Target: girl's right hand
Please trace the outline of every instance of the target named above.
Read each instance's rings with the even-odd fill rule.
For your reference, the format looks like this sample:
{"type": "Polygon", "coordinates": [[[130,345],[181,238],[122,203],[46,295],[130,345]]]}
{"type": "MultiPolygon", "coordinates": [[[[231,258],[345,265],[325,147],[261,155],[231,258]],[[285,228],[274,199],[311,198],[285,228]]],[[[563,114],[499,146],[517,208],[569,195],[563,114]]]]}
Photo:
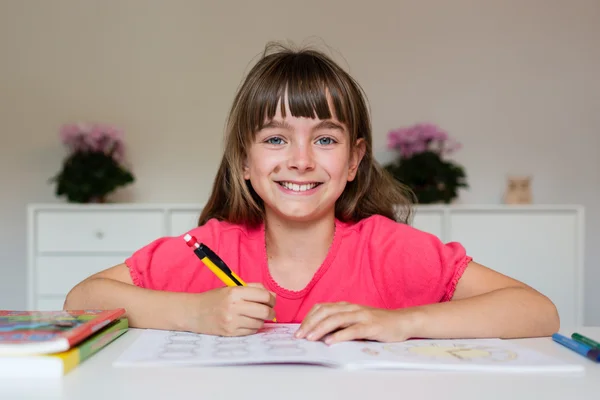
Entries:
{"type": "Polygon", "coordinates": [[[275,293],[268,291],[261,283],[250,283],[246,286],[224,287],[197,294],[191,294],[187,297],[188,301],[183,309],[183,330],[199,333],[223,336],[242,336],[256,333],[263,326],[265,321],[275,318],[274,306],[275,302],[275,293]]]}

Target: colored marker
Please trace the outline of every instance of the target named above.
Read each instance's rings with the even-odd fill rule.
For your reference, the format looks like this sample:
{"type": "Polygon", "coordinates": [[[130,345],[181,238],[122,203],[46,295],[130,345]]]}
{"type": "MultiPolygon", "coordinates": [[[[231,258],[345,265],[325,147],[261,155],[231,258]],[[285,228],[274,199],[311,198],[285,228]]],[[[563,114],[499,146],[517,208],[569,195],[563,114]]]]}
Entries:
{"type": "Polygon", "coordinates": [[[556,342],[568,348],[593,361],[598,362],[600,361],[600,349],[594,349],[586,345],[564,336],[557,333],[552,334],[552,339],[556,342]]]}
{"type": "MultiPolygon", "coordinates": [[[[187,245],[192,248],[194,252],[201,261],[224,283],[228,286],[246,286],[246,283],[233,272],[220,257],[217,256],[209,247],[202,243],[198,243],[197,239],[189,234],[185,234],[184,239],[187,245]]],[[[276,322],[276,318],[274,318],[272,322],[276,322]]]]}
{"type": "Polygon", "coordinates": [[[592,339],[578,333],[574,333],[571,335],[572,339],[573,339],[583,344],[588,346],[593,349],[597,349],[600,350],[600,343],[592,339]]]}

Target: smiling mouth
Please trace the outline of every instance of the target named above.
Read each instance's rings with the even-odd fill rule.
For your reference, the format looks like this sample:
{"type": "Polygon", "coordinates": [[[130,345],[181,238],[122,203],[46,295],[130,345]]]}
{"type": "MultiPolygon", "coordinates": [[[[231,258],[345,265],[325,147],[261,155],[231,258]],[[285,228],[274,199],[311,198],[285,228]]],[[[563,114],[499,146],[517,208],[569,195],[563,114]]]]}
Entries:
{"type": "Polygon", "coordinates": [[[313,189],[321,184],[320,182],[316,182],[303,184],[290,183],[292,182],[279,181],[281,182],[276,182],[280,185],[289,190],[291,190],[297,192],[302,192],[313,189]]]}

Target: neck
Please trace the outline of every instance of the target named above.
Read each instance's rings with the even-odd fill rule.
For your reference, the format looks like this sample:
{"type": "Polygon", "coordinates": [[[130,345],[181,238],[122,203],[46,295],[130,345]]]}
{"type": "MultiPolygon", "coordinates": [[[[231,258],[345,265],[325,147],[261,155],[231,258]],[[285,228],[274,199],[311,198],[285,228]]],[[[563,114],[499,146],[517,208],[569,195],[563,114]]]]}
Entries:
{"type": "Polygon", "coordinates": [[[271,213],[266,212],[265,235],[267,250],[268,259],[286,260],[289,262],[297,262],[304,263],[313,260],[323,260],[327,254],[332,243],[335,232],[335,218],[333,214],[315,221],[306,222],[286,221],[281,219],[271,213]]]}

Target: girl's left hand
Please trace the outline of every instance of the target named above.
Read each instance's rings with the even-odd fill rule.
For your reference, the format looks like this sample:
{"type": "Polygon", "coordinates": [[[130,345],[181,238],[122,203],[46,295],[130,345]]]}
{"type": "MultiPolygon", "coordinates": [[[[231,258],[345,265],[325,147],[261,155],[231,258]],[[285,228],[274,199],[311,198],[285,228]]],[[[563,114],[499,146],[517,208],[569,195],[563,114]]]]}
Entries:
{"type": "Polygon", "coordinates": [[[410,309],[404,310],[389,310],[374,308],[343,302],[333,303],[317,304],[307,314],[296,333],[296,338],[304,338],[308,340],[315,341],[324,339],[325,343],[332,344],[344,341],[363,339],[384,342],[392,342],[403,341],[413,336],[413,319],[410,315],[410,309]]]}

